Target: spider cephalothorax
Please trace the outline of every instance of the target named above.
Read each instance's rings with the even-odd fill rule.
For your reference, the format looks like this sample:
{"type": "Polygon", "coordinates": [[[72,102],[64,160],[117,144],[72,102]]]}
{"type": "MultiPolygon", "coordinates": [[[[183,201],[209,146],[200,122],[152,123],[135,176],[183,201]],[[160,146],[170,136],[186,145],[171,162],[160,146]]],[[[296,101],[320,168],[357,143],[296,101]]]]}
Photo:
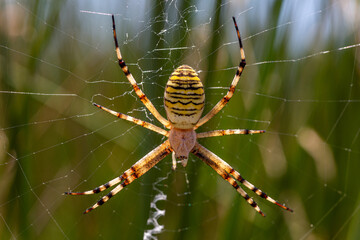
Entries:
{"type": "Polygon", "coordinates": [[[175,70],[171,75],[165,89],[164,100],[165,108],[168,120],[161,116],[154,106],[138,86],[134,78],[122,58],[116,35],[114,15],[112,16],[113,28],[113,33],[117,56],[119,64],[125,75],[133,87],[135,92],[146,107],[169,131],[163,129],[152,124],[109,109],[94,103],[95,106],[112,114],[120,118],[127,120],[165,136],[169,138],[138,161],[130,168],[118,177],[92,190],[81,192],[66,192],[66,194],[73,195],[87,195],[101,192],[115,185],[118,185],[95,204],[83,213],[87,213],[101,205],[107,201],[125,187],[144,174],[170,153],[173,152],[173,169],[176,169],[176,159],[181,160],[184,167],[186,166],[189,153],[192,153],[212,168],[225,180],[232,185],[243,198],[258,212],[264,216],[264,214],[253,199],[240,187],[239,183],[243,185],[261,197],[291,212],[292,210],[273,199],[245,179],[234,169],[227,163],[219,157],[198,143],[197,139],[201,138],[239,134],[253,134],[266,132],[262,130],[233,129],[225,130],[217,130],[200,133],[194,131],[213,117],[224,107],[234,94],[235,88],[246,64],[245,60],[245,56],[239,32],[234,16],[233,19],[238,38],[240,49],[241,60],[234,78],[226,95],[215,105],[211,111],[201,118],[204,105],[205,96],[203,86],[195,70],[186,65],[182,65],[175,70]]]}

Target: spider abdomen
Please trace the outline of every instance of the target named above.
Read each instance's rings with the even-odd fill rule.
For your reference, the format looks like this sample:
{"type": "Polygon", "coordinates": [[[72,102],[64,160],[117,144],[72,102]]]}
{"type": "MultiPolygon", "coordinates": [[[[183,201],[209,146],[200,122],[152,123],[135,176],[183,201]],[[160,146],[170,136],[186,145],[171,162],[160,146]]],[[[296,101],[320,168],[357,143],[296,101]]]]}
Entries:
{"type": "Polygon", "coordinates": [[[176,69],[171,75],[168,81],[165,89],[164,102],[165,108],[167,115],[168,119],[171,123],[173,127],[181,129],[192,129],[199,120],[201,116],[204,107],[204,103],[205,97],[204,92],[203,85],[194,69],[186,65],[182,65],[176,69]]]}

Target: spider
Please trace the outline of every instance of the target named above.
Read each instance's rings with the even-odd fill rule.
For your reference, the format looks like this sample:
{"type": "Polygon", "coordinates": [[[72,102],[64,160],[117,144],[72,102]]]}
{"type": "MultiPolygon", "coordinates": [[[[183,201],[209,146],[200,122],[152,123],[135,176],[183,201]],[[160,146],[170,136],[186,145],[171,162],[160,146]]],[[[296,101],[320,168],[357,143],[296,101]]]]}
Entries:
{"type": "Polygon", "coordinates": [[[207,122],[219,112],[228,102],[234,94],[235,88],[246,65],[245,56],[241,39],[237,24],[235,18],[233,17],[234,24],[240,48],[241,61],[228,91],[226,95],[213,107],[211,111],[201,118],[204,106],[205,95],[203,85],[194,69],[186,65],[182,65],[176,69],[171,75],[166,85],[164,97],[164,104],[167,116],[167,119],[161,116],[154,106],[139,87],[136,81],[130,72],[121,55],[117,40],[114,15],[112,15],[113,35],[117,55],[118,63],[139,98],[156,119],[162,123],[169,131],[163,129],[152,124],[112,110],[95,103],[93,105],[119,118],[129,121],[169,138],[150,152],[133,165],[120,176],[92,190],[81,192],[67,192],[64,194],[73,195],[88,195],[101,192],[115,185],[116,187],[92,206],[85,210],[84,214],[89,212],[100,206],[106,202],[125,187],[144,174],[148,171],[169,154],[172,153],[172,168],[176,170],[176,159],[180,160],[184,168],[187,164],[189,153],[192,153],[212,168],[225,180],[234,187],[239,194],[259,213],[263,216],[265,216],[257,204],[239,185],[240,183],[261,197],[276,205],[291,212],[294,211],[275,200],[246,180],[226,162],[216,155],[198,143],[196,139],[203,138],[239,134],[253,134],[264,133],[264,130],[231,129],[225,130],[217,130],[199,133],[194,132],[196,129],[207,122]]]}

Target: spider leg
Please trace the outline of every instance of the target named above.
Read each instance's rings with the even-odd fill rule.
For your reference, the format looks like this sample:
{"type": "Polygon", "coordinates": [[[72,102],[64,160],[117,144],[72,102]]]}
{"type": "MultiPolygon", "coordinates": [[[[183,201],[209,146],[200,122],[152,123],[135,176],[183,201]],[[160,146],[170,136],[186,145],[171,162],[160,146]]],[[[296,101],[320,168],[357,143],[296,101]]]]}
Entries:
{"type": "MultiPolygon", "coordinates": [[[[220,175],[226,180],[231,183],[228,179],[230,178],[223,174],[229,174],[233,176],[236,180],[243,184],[246,187],[261,197],[278,206],[286,210],[293,212],[293,210],[281,204],[275,200],[270,197],[265,193],[246,180],[235,170],[228,164],[216,155],[198,143],[196,143],[194,149],[193,147],[192,153],[199,157],[202,160],[216,171],[220,175]]],[[[261,214],[255,207],[256,205],[249,202],[247,198],[243,197],[261,214]]],[[[234,186],[233,184],[234,188],[237,188],[234,186]]],[[[234,180],[233,178],[230,179],[234,180]]]]}
{"type": "Polygon", "coordinates": [[[165,136],[169,136],[169,135],[168,131],[165,130],[152,124],[133,117],[127,115],[119,112],[116,112],[112,110],[95,103],[93,103],[93,105],[113,115],[117,117],[134,123],[143,127],[151,130],[155,132],[165,136]]]}
{"type": "Polygon", "coordinates": [[[231,168],[229,173],[237,180],[249,189],[261,197],[274,204],[288,211],[293,212],[293,210],[280,203],[269,196],[261,190],[256,187],[241,176],[240,173],[235,170],[229,165],[227,164],[223,161],[224,165],[226,164],[230,168],[231,168]]]}
{"type": "Polygon", "coordinates": [[[229,135],[240,134],[242,135],[263,133],[266,131],[264,130],[257,130],[239,129],[230,129],[226,130],[217,130],[205,132],[199,133],[197,133],[197,138],[203,138],[212,137],[229,135]]]}
{"type": "Polygon", "coordinates": [[[261,210],[257,204],[237,183],[221,166],[217,160],[218,157],[214,154],[198,143],[196,143],[194,149],[193,147],[192,153],[198,157],[217,172],[221,177],[232,185],[249,204],[259,213],[263,216],[265,216],[265,215],[261,210]]]}
{"type": "Polygon", "coordinates": [[[121,175],[122,176],[117,177],[106,183],[95,188],[95,189],[82,192],[66,192],[63,194],[70,195],[89,195],[98,193],[103,191],[119,183],[123,180],[124,180],[124,176],[127,176],[128,173],[127,172],[131,169],[128,169],[128,170],[121,175]]]}
{"type": "Polygon", "coordinates": [[[71,195],[85,195],[97,193],[103,191],[108,188],[118,183],[121,183],[107,194],[91,207],[85,210],[84,214],[89,212],[105,203],[106,202],[120,191],[125,187],[144,174],[170,153],[172,152],[170,145],[169,140],[166,141],[154,149],[137,162],[130,168],[124,172],[121,176],[116,178],[105,184],[98,187],[92,190],[77,193],[75,192],[65,193],[71,195]],[[122,183],[119,182],[123,181],[122,183]]]}
{"type": "Polygon", "coordinates": [[[161,116],[154,106],[139,87],[136,81],[130,72],[126,64],[122,58],[120,50],[118,44],[117,36],[116,35],[115,22],[114,15],[112,15],[113,30],[113,34],[115,45],[118,61],[118,63],[128,80],[134,88],[135,92],[140,99],[149,111],[153,114],[155,118],[161,122],[166,128],[170,128],[170,123],[168,120],[161,116]]]}
{"type": "Polygon", "coordinates": [[[245,59],[245,55],[241,39],[239,30],[234,16],[233,19],[239,43],[240,49],[241,60],[238,67],[237,71],[235,75],[228,91],[226,95],[214,106],[212,110],[199,120],[200,121],[196,124],[194,129],[198,129],[197,128],[205,123],[217,114],[229,101],[233,95],[235,90],[235,88],[245,67],[246,63],[245,59]]]}

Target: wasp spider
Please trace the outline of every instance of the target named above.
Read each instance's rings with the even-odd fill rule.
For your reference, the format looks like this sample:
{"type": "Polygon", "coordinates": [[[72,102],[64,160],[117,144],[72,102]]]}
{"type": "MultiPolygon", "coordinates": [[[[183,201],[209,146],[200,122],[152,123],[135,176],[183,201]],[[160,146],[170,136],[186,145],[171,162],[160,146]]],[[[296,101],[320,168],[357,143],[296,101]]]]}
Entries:
{"type": "Polygon", "coordinates": [[[243,198],[259,213],[263,216],[265,216],[256,203],[239,185],[240,183],[261,197],[279,206],[284,209],[292,212],[292,210],[270,197],[245,179],[227,163],[219,157],[198,143],[196,139],[201,138],[239,134],[251,134],[264,133],[264,130],[231,129],[227,130],[216,130],[207,132],[197,133],[194,131],[213,117],[224,107],[234,94],[235,88],[246,65],[244,52],[237,24],[235,18],[233,17],[235,27],[240,47],[241,60],[234,78],[226,95],[215,105],[211,111],[201,118],[205,97],[203,85],[194,69],[186,65],[182,65],[175,70],[171,75],[166,85],[164,97],[164,102],[167,118],[162,117],[151,102],[138,86],[134,78],[130,72],[121,55],[116,35],[114,15],[112,16],[113,30],[113,34],[116,50],[119,65],[134,89],[137,95],[146,107],[169,131],[163,129],[152,124],[109,109],[94,103],[95,106],[111,114],[144,127],[169,138],[137,162],[120,176],[92,190],[81,192],[65,192],[69,195],[87,195],[101,192],[115,185],[116,187],[83,213],[87,213],[100,206],[106,202],[125,187],[147,172],[166,156],[172,153],[172,168],[176,169],[176,159],[181,160],[183,166],[187,166],[188,154],[192,153],[212,168],[225,180],[234,187],[243,198]]]}

